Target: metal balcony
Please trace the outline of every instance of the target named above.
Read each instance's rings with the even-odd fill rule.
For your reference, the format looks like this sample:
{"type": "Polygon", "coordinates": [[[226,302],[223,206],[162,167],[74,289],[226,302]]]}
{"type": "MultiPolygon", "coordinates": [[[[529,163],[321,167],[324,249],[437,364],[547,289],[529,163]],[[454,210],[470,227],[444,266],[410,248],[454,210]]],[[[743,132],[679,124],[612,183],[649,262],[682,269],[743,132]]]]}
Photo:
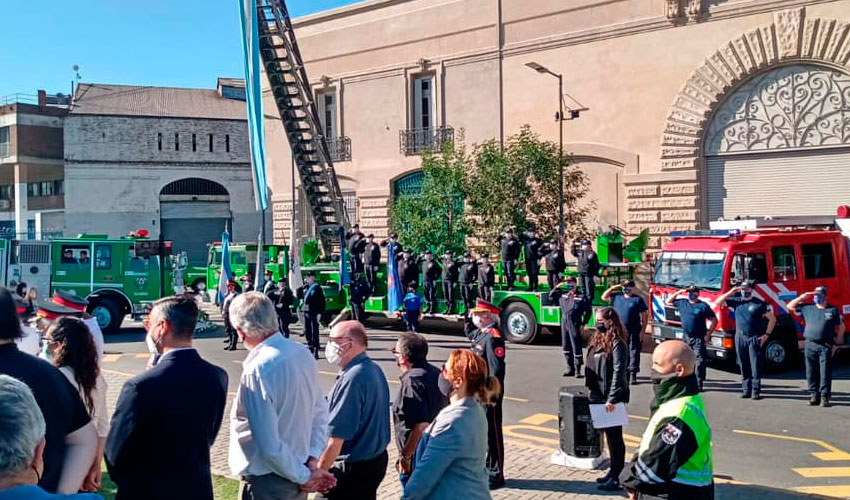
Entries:
{"type": "Polygon", "coordinates": [[[440,151],[445,143],[449,142],[454,140],[454,129],[449,126],[432,128],[400,130],[400,152],[406,156],[418,155],[427,150],[440,151]]]}
{"type": "Polygon", "coordinates": [[[350,137],[344,136],[331,138],[326,140],[329,151],[332,161],[337,162],[344,162],[351,161],[352,157],[351,148],[351,141],[350,137]]]}

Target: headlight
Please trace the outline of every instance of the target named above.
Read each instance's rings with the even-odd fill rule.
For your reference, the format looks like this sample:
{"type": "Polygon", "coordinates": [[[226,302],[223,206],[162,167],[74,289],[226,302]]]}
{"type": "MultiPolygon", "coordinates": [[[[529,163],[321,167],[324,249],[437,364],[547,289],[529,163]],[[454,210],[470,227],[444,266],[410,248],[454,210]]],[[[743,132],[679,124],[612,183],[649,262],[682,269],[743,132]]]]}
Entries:
{"type": "Polygon", "coordinates": [[[723,338],[721,337],[712,337],[711,340],[711,345],[714,347],[722,348],[723,346],[723,338]]]}
{"type": "Polygon", "coordinates": [[[206,283],[204,282],[199,282],[197,286],[198,290],[200,291],[204,291],[206,288],[206,283]]]}
{"type": "Polygon", "coordinates": [[[661,328],[658,326],[654,326],[653,329],[653,334],[657,336],[661,336],[661,328]]]}

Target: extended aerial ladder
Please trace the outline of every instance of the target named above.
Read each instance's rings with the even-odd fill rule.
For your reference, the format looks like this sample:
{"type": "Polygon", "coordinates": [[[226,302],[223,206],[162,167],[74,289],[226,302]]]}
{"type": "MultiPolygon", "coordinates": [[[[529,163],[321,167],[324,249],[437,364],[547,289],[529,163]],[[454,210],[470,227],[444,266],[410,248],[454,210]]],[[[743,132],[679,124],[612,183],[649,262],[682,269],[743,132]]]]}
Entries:
{"type": "Polygon", "coordinates": [[[341,226],[349,231],[349,220],[321,123],[287,8],[283,0],[257,0],[260,52],[272,92],[290,144],[294,161],[317,228],[319,237],[326,254],[330,254],[334,246],[339,245],[339,230],[341,226]]]}

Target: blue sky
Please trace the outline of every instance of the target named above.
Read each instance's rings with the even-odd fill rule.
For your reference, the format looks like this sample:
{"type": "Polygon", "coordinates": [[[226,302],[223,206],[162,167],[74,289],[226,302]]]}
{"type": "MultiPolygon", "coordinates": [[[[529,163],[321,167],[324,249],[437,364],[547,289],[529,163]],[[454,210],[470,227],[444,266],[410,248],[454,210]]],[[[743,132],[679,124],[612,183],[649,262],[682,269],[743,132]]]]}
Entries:
{"type": "MultiPolygon", "coordinates": [[[[78,0],[73,2],[53,0],[15,0],[3,6],[3,17],[8,20],[0,31],[0,96],[16,93],[35,94],[38,89],[69,94],[74,64],[80,66],[82,81],[122,84],[213,88],[218,76],[242,77],[241,47],[237,0],[78,0]]],[[[287,0],[291,15],[295,17],[357,2],[353,0],[287,0]]]]}

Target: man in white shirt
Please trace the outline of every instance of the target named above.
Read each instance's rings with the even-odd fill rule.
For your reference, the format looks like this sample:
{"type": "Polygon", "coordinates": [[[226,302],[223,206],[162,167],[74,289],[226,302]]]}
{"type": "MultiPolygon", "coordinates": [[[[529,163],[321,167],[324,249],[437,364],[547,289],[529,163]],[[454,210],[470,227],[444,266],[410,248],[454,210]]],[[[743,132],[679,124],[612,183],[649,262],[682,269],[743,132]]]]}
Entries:
{"type": "Polygon", "coordinates": [[[243,371],[237,396],[231,410],[231,434],[228,460],[232,473],[241,478],[239,500],[291,499],[306,500],[308,492],[325,491],[335,486],[336,480],[330,473],[317,467],[318,459],[325,447],[328,437],[328,404],[318,382],[318,367],[310,352],[303,346],[286,338],[279,333],[277,316],[272,302],[260,292],[247,292],[235,298],[230,307],[230,320],[239,337],[250,352],[243,363],[243,371]]]}

